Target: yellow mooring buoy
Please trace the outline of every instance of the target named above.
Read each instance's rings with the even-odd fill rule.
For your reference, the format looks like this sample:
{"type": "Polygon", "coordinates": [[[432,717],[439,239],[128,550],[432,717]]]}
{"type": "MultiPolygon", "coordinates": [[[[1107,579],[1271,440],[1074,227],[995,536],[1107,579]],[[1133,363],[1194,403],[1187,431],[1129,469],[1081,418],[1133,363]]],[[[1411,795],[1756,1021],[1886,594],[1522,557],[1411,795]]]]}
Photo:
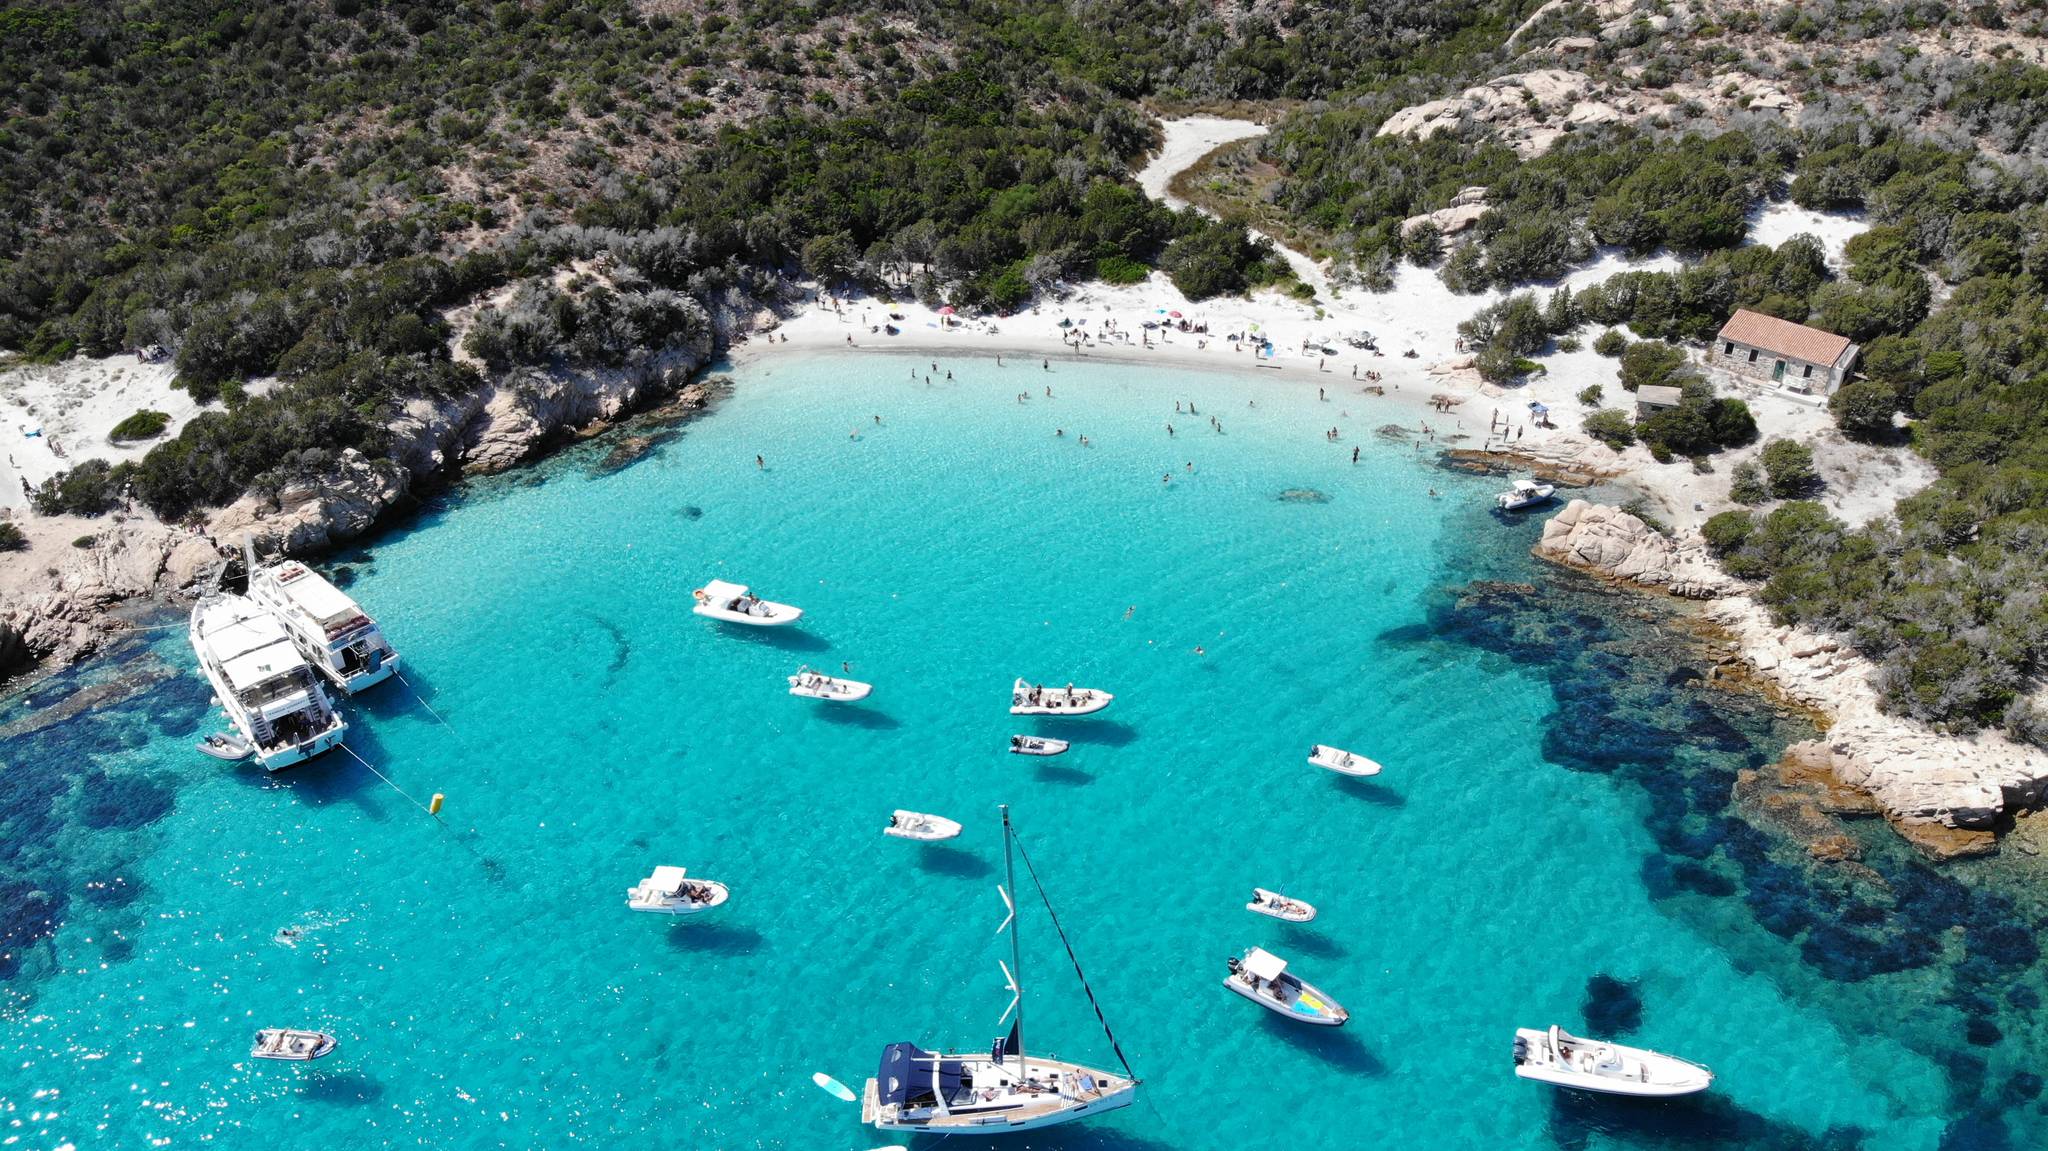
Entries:
{"type": "Polygon", "coordinates": [[[429,814],[438,816],[440,812],[445,798],[443,793],[435,793],[431,798],[429,806],[429,814]]]}

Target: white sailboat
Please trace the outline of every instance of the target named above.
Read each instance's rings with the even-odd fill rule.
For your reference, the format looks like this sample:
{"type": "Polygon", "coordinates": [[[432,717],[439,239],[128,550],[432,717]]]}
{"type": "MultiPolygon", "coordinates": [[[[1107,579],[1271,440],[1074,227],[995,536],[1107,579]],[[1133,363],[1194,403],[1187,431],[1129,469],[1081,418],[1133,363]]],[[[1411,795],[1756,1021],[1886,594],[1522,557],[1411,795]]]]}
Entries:
{"type": "Polygon", "coordinates": [[[1675,1097],[1706,1091],[1715,1079],[1710,1069],[1690,1061],[1641,1048],[1576,1037],[1553,1025],[1547,1030],[1517,1029],[1514,1044],[1515,1074],[1519,1077],[1556,1086],[1600,1093],[1644,1097],[1675,1097]]]}
{"type": "Polygon", "coordinates": [[[1303,923],[1312,921],[1317,913],[1315,907],[1305,901],[1290,898],[1273,891],[1254,887],[1254,900],[1246,904],[1246,910],[1290,922],[1303,923]]]}
{"type": "Polygon", "coordinates": [[[789,694],[832,702],[855,702],[866,698],[872,692],[872,685],[862,682],[828,676],[804,666],[794,675],[788,677],[789,694]]]}
{"type": "MultiPolygon", "coordinates": [[[[1125,1062],[1122,1076],[1072,1062],[1025,1054],[1023,1031],[1024,1003],[1020,947],[1012,930],[1012,958],[1004,970],[1015,998],[1002,1017],[1017,1016],[1007,1037],[996,1040],[990,1052],[946,1055],[905,1042],[885,1046],[876,1077],[867,1081],[862,1101],[862,1120],[882,1131],[982,1137],[1035,1130],[1092,1117],[1131,1105],[1139,1082],[1125,1062]]],[[[998,932],[1011,928],[1017,916],[1009,892],[1015,888],[1012,849],[1015,844],[1007,805],[1002,806],[1007,886],[1000,889],[1011,911],[998,932]]],[[[1122,1052],[1105,1026],[1105,1031],[1122,1064],[1122,1052]]]]}
{"type": "Polygon", "coordinates": [[[1378,775],[1382,769],[1381,765],[1370,759],[1342,749],[1319,744],[1313,746],[1308,760],[1310,764],[1350,776],[1364,777],[1378,775]]]}
{"type": "Polygon", "coordinates": [[[1290,972],[1286,960],[1255,947],[1246,951],[1242,959],[1233,956],[1227,961],[1230,973],[1223,982],[1230,990],[1288,1019],[1317,1026],[1343,1026],[1348,1020],[1348,1012],[1333,998],[1290,972]]]}
{"type": "Polygon", "coordinates": [[[729,898],[729,889],[723,883],[688,878],[684,867],[662,865],[655,868],[652,874],[628,891],[627,906],[633,911],[677,915],[688,915],[703,912],[721,905],[729,898]]]}
{"type": "Polygon", "coordinates": [[[252,546],[244,542],[249,574],[248,597],[277,617],[304,658],[320,674],[343,691],[353,695],[393,676],[400,660],[378,625],[356,602],[321,575],[297,560],[287,560],[264,567],[256,564],[252,546]]]}
{"type": "Polygon", "coordinates": [[[1071,684],[1064,688],[1045,688],[1018,677],[1013,684],[1013,698],[1010,713],[1014,715],[1032,715],[1069,716],[1091,714],[1105,709],[1115,697],[1111,693],[1087,688],[1077,688],[1071,684]]]}
{"type": "Polygon", "coordinates": [[[1516,511],[1542,503],[1550,499],[1555,491],[1554,485],[1539,483],[1532,480],[1518,480],[1508,489],[1495,495],[1497,506],[1503,511],[1516,511]]]}
{"type": "Polygon", "coordinates": [[[193,608],[188,633],[200,666],[222,708],[259,764],[269,771],[277,771],[341,745],[348,726],[331,705],[318,679],[275,616],[245,597],[209,589],[193,608]]]}
{"type": "Polygon", "coordinates": [[[884,834],[894,837],[925,841],[936,841],[957,837],[963,828],[958,822],[940,816],[899,809],[893,812],[891,822],[883,830],[884,834]]]}
{"type": "Polygon", "coordinates": [[[727,622],[752,626],[781,626],[793,623],[803,615],[802,610],[793,606],[764,600],[751,594],[747,586],[714,579],[692,593],[694,602],[692,610],[695,614],[727,622]]]}

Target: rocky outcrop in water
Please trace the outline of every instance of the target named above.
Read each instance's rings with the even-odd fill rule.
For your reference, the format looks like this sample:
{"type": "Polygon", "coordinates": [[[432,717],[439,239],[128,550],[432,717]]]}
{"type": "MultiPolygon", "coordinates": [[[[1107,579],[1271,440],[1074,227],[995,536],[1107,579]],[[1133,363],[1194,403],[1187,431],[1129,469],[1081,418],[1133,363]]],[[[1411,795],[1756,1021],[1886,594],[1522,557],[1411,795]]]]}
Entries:
{"type": "Polygon", "coordinates": [[[1705,599],[1731,593],[1738,586],[1715,566],[1703,543],[1695,534],[1676,539],[1663,535],[1637,516],[1620,509],[1575,499],[1545,524],[1542,538],[1532,549],[1538,557],[1599,575],[1690,599],[1705,599]]]}
{"type": "MultiPolygon", "coordinates": [[[[126,625],[109,613],[110,609],[128,600],[170,592],[186,586],[217,561],[219,552],[208,538],[193,531],[150,522],[79,521],[98,525],[85,546],[73,546],[54,562],[45,561],[30,582],[0,599],[0,675],[19,673],[43,657],[66,662],[95,650],[126,625]]],[[[41,552],[51,552],[46,533],[41,552]]]]}

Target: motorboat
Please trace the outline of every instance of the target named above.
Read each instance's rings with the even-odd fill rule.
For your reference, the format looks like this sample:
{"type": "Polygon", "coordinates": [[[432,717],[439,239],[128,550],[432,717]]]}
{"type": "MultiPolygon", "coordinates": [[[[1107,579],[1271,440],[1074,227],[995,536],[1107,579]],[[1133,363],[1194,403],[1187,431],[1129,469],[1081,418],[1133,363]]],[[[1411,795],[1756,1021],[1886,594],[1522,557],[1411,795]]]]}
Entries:
{"type": "Polygon", "coordinates": [[[348,726],[328,700],[320,681],[275,615],[248,598],[214,589],[201,596],[190,617],[189,636],[200,666],[222,708],[257,762],[269,771],[279,770],[340,746],[348,726]]]}
{"type": "Polygon", "coordinates": [[[1526,480],[1516,480],[1509,489],[1496,494],[1496,504],[1503,511],[1516,511],[1540,504],[1550,499],[1555,491],[1555,485],[1526,480]]]}
{"type": "Polygon", "coordinates": [[[1015,754],[1034,756],[1053,756],[1065,753],[1071,747],[1068,741],[1044,737],[1021,735],[1012,735],[1009,750],[1015,754]]]}
{"type": "Polygon", "coordinates": [[[1515,1074],[1521,1078],[1589,1092],[1642,1097],[1675,1097],[1706,1091],[1715,1077],[1709,1068],[1671,1055],[1609,1042],[1575,1037],[1554,1025],[1547,1030],[1517,1029],[1514,1042],[1515,1074]]]}
{"type": "Polygon", "coordinates": [[[1244,953],[1243,958],[1231,957],[1228,961],[1230,973],[1224,980],[1226,987],[1270,1010],[1294,1021],[1320,1026],[1341,1026],[1348,1021],[1348,1012],[1332,998],[1288,971],[1286,961],[1255,946],[1244,953]]]}
{"type": "MultiPolygon", "coordinates": [[[[862,1098],[862,1121],[882,1131],[982,1137],[1035,1130],[1098,1116],[1132,1104],[1138,1084],[1105,1020],[1104,1031],[1125,1073],[1118,1075],[1074,1062],[1026,1053],[1023,1030],[1024,985],[1016,931],[1018,903],[1010,897],[1014,886],[1013,846],[1015,837],[1006,805],[1002,806],[1006,883],[999,889],[1010,913],[998,930],[1012,933],[1012,956],[1003,973],[1015,997],[1002,1020],[1016,1016],[1009,1033],[978,1052],[951,1054],[922,1049],[912,1042],[890,1043],[883,1049],[876,1076],[866,1082],[862,1098]]],[[[1086,990],[1086,978],[1075,960],[1075,970],[1086,990]]]]}
{"type": "Polygon", "coordinates": [[[872,692],[872,685],[862,682],[828,676],[806,667],[801,667],[797,674],[788,677],[789,694],[833,702],[854,702],[865,698],[872,692]]]}
{"type": "Polygon", "coordinates": [[[893,812],[890,824],[883,829],[885,835],[923,841],[935,841],[957,837],[963,829],[958,822],[938,816],[899,809],[893,812]]]}
{"type": "Polygon", "coordinates": [[[1111,693],[1069,685],[1064,688],[1047,689],[1018,677],[1013,684],[1013,698],[1010,713],[1014,715],[1084,715],[1102,711],[1115,698],[1111,693]]]}
{"type": "Polygon", "coordinates": [[[657,866],[651,875],[629,890],[627,905],[633,911],[679,915],[696,914],[719,906],[729,899],[729,891],[723,883],[687,878],[686,868],[673,866],[657,866]]]}
{"type": "Polygon", "coordinates": [[[262,1029],[257,1032],[250,1053],[253,1058],[290,1061],[306,1061],[319,1058],[332,1052],[337,1045],[335,1037],[324,1032],[292,1029],[262,1029]]]}
{"type": "Polygon", "coordinates": [[[202,753],[227,762],[236,762],[248,758],[255,750],[252,744],[235,733],[213,733],[194,746],[202,753]]]}
{"type": "Polygon", "coordinates": [[[313,569],[294,559],[264,567],[256,564],[252,548],[245,542],[249,573],[248,596],[277,617],[304,658],[319,674],[345,693],[354,694],[389,679],[398,669],[399,657],[376,623],[356,602],[313,569]]]}
{"type": "Polygon", "coordinates": [[[1308,762],[1313,765],[1354,777],[1374,776],[1382,771],[1381,765],[1371,759],[1337,748],[1319,744],[1313,746],[1308,762]]]}
{"type": "Polygon", "coordinates": [[[755,626],[780,626],[792,623],[801,617],[802,611],[794,606],[767,601],[751,595],[747,586],[712,579],[703,587],[693,592],[695,614],[727,622],[755,626]]]}
{"type": "Polygon", "coordinates": [[[1314,919],[1317,913],[1314,906],[1304,901],[1292,899],[1273,891],[1254,887],[1254,900],[1246,904],[1246,910],[1292,923],[1305,923],[1314,919]]]}

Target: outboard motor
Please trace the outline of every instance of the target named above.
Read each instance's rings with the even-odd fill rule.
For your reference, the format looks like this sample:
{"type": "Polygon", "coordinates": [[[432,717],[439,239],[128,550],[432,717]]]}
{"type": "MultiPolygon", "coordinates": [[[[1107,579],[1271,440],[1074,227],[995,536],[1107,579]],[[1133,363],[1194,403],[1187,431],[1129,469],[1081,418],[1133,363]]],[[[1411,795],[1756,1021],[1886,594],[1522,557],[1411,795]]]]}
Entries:
{"type": "Polygon", "coordinates": [[[1227,959],[1227,966],[1232,975],[1240,974],[1242,969],[1242,963],[1239,957],[1232,956],[1227,959]]]}

